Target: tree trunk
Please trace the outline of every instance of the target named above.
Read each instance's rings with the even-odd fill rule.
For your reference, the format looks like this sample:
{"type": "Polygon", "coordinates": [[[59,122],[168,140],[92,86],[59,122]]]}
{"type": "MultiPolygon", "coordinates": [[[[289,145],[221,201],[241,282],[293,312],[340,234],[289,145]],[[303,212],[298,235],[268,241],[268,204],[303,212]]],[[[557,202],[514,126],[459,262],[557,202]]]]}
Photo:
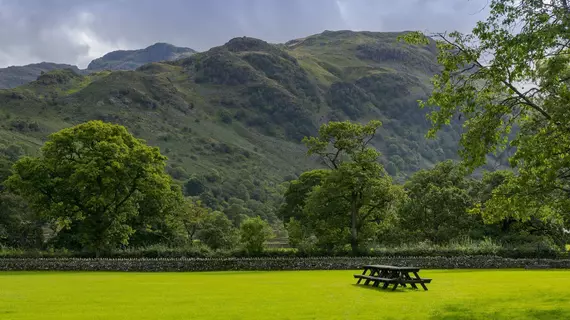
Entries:
{"type": "Polygon", "coordinates": [[[357,219],[358,208],[357,205],[356,200],[356,195],[353,195],[352,199],[351,222],[351,244],[352,254],[357,255],[359,251],[358,240],[357,219]]]}

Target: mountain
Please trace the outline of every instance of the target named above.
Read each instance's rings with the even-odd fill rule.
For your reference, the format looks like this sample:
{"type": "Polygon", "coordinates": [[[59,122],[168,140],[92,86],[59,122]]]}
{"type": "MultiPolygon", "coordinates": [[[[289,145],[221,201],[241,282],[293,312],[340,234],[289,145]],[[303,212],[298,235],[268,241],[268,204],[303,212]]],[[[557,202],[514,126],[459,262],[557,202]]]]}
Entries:
{"type": "Polygon", "coordinates": [[[106,70],[133,70],[145,64],[153,62],[168,61],[184,58],[196,53],[193,49],[175,46],[167,43],[157,43],[144,49],[136,50],[119,50],[108,53],[102,57],[94,60],[89,64],[86,70],[82,70],[73,65],[44,62],[22,66],[12,66],[5,68],[0,68],[0,89],[10,89],[36,80],[42,73],[54,70],[63,69],[70,69],[79,74],[85,74],[90,72],[106,70]]]}
{"type": "Polygon", "coordinates": [[[398,41],[399,33],[384,33],[341,31],[327,32],[275,45],[253,38],[236,38],[221,46],[179,60],[146,64],[133,71],[104,71],[83,75],[67,70],[59,70],[43,74],[35,82],[10,90],[0,90],[0,154],[13,159],[22,154],[35,154],[49,133],[93,118],[124,125],[135,135],[160,148],[169,158],[168,172],[181,183],[188,182],[186,191],[190,195],[200,196],[203,202],[236,217],[251,212],[269,215],[268,202],[277,201],[275,195],[280,193],[280,183],[319,165],[315,159],[305,156],[306,148],[299,142],[304,136],[315,134],[319,126],[327,121],[348,119],[361,122],[377,119],[382,120],[383,126],[373,143],[382,153],[382,162],[390,174],[401,180],[410,173],[448,158],[456,158],[460,127],[456,124],[445,129],[433,140],[426,140],[424,136],[430,126],[425,111],[418,108],[417,99],[425,98],[430,91],[429,79],[438,69],[435,43],[425,46],[411,46],[398,41]]]}
{"type": "Polygon", "coordinates": [[[91,71],[112,70],[133,70],[142,65],[153,62],[165,61],[169,61],[187,57],[197,52],[189,48],[179,47],[166,43],[157,43],[144,49],[134,50],[120,50],[111,52],[106,54],[102,57],[94,60],[88,65],[87,70],[91,71]]]}
{"type": "Polygon", "coordinates": [[[47,62],[40,62],[42,63],[30,64],[23,66],[12,66],[5,68],[0,68],[0,89],[4,89],[13,88],[28,83],[37,79],[43,72],[47,72],[53,70],[70,68],[79,73],[81,73],[79,69],[75,66],[64,64],[59,64],[47,62]]]}

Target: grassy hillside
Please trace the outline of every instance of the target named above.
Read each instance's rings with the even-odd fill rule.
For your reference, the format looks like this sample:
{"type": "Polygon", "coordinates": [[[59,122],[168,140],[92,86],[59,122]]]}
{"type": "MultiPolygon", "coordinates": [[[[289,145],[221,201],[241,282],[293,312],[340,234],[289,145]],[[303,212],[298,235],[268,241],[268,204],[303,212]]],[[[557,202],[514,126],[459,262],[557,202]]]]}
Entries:
{"type": "Polygon", "coordinates": [[[119,50],[108,53],[102,57],[94,60],[88,65],[87,70],[91,71],[112,70],[133,70],[147,63],[174,60],[190,56],[196,52],[192,49],[188,48],[178,47],[165,43],[157,43],[146,48],[137,50],[119,50]]]}
{"type": "Polygon", "coordinates": [[[267,216],[279,183],[317,165],[314,159],[307,158],[300,140],[306,135],[314,134],[321,123],[333,120],[350,119],[363,122],[373,119],[381,119],[384,125],[374,144],[383,154],[382,161],[390,173],[401,178],[409,173],[442,160],[455,157],[459,133],[451,129],[444,130],[436,140],[425,141],[424,136],[429,126],[424,112],[418,108],[416,100],[425,97],[429,91],[429,77],[438,70],[434,45],[423,47],[410,46],[397,42],[398,33],[381,33],[344,31],[328,32],[278,45],[251,38],[235,38],[224,45],[180,60],[142,65],[135,71],[115,71],[78,75],[68,70],[59,70],[42,75],[38,80],[12,90],[0,90],[0,154],[34,153],[48,134],[62,128],[93,119],[99,119],[124,125],[134,134],[159,147],[169,158],[169,172],[182,183],[192,180],[187,194],[200,196],[204,202],[214,207],[232,208],[236,218],[253,212],[267,216]]]}
{"type": "Polygon", "coordinates": [[[5,68],[0,68],[0,89],[14,88],[21,85],[28,83],[37,79],[42,73],[54,70],[70,68],[74,69],[77,73],[81,72],[76,66],[45,62],[32,64],[22,66],[13,66],[5,68]]]}

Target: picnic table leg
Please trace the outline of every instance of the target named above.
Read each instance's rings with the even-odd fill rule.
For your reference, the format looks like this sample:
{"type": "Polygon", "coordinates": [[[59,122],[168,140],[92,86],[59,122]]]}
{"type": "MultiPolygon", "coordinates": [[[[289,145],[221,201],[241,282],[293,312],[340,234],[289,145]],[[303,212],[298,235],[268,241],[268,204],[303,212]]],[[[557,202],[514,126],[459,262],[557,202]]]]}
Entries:
{"type": "MultiPolygon", "coordinates": [[[[405,276],[402,272],[398,277],[398,279],[405,279],[405,276]]],[[[402,282],[401,281],[400,285],[406,288],[407,287],[406,283],[402,282]]]]}
{"type": "MultiPolygon", "coordinates": [[[[426,292],[428,289],[424,283],[422,282],[420,282],[420,284],[426,292]]],[[[421,279],[418,274],[417,272],[413,272],[415,277],[417,280],[421,280],[421,279]]]]}
{"type": "MultiPolygon", "coordinates": [[[[375,270],[374,269],[370,269],[370,273],[369,276],[374,276],[375,272],[375,270]]],[[[366,279],[364,284],[367,285],[372,281],[370,279],[366,279]]]]}
{"type": "MultiPolygon", "coordinates": [[[[404,279],[412,280],[412,279],[408,272],[405,272],[404,275],[404,279]]],[[[411,288],[417,289],[418,289],[418,288],[415,283],[411,283],[409,284],[413,287],[411,288]]]]}
{"type": "Polygon", "coordinates": [[[394,284],[394,288],[393,286],[392,291],[395,291],[399,284],[400,283],[396,282],[394,284]]]}
{"type": "MultiPolygon", "coordinates": [[[[380,277],[380,271],[375,269],[371,269],[371,273],[368,275],[373,277],[376,276],[380,277]]],[[[377,287],[379,285],[379,281],[374,280],[368,280],[364,283],[367,284],[368,284],[372,281],[373,281],[373,286],[377,287]]]]}
{"type": "MultiPolygon", "coordinates": [[[[375,274],[381,272],[375,269],[370,269],[370,273],[369,276],[373,277],[377,275],[375,274]]],[[[373,284],[371,285],[375,285],[376,283],[376,281],[375,280],[365,279],[367,280],[363,283],[366,285],[368,285],[371,281],[375,281],[371,283],[373,284]]]]}
{"type": "MultiPolygon", "coordinates": [[[[366,268],[364,268],[364,272],[363,270],[362,275],[365,275],[368,269],[366,268]]],[[[360,284],[362,280],[362,278],[359,278],[357,282],[357,284],[360,284]]]]}

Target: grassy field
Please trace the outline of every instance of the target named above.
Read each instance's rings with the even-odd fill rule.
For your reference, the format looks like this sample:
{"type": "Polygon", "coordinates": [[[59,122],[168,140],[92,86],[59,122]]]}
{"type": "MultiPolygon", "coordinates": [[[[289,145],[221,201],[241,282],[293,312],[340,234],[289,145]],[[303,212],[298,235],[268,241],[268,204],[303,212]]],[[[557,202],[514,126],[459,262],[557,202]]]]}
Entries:
{"type": "Polygon", "coordinates": [[[419,274],[434,279],[429,291],[415,291],[403,289],[394,292],[354,285],[351,271],[260,272],[174,273],[0,273],[0,319],[233,319],[570,319],[570,271],[504,271],[426,270],[419,274]]]}

